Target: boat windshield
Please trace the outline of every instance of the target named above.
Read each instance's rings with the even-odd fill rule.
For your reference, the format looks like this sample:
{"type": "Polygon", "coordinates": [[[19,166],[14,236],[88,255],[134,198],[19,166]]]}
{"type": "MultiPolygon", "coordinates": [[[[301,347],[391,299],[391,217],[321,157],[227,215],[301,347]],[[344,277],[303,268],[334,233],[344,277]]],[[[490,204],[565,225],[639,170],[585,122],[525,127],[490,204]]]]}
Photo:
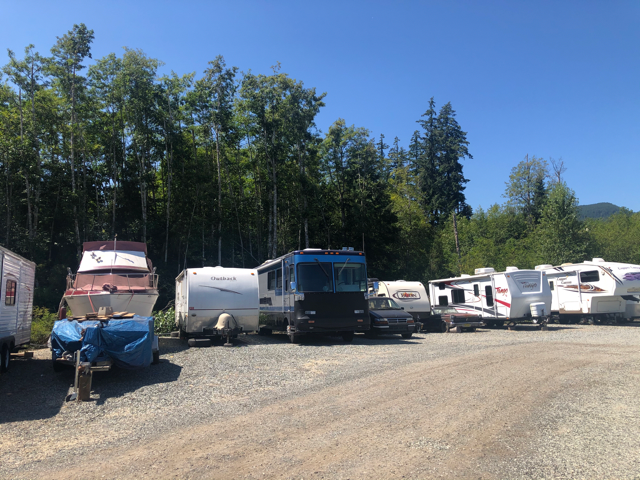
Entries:
{"type": "Polygon", "coordinates": [[[333,279],[332,264],[329,262],[318,262],[312,263],[300,263],[297,267],[297,290],[300,292],[333,292],[333,279]]]}
{"type": "Polygon", "coordinates": [[[367,292],[367,283],[366,266],[362,263],[352,263],[347,261],[343,263],[335,263],[334,267],[336,287],[336,292],[367,292]]]}
{"type": "Polygon", "coordinates": [[[378,297],[369,299],[369,310],[401,310],[401,307],[393,300],[389,298],[383,297],[384,298],[378,297]]]}

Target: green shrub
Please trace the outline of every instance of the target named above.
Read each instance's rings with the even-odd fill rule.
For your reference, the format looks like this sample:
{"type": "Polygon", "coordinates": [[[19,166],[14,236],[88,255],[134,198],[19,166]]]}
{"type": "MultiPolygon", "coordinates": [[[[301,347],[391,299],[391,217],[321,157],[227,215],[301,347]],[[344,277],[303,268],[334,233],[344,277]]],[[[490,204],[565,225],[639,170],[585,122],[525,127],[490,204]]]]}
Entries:
{"type": "Polygon", "coordinates": [[[47,342],[47,340],[53,328],[54,323],[57,319],[57,314],[44,307],[33,306],[33,311],[31,329],[31,344],[35,346],[44,346],[47,342]]]}
{"type": "Polygon", "coordinates": [[[155,334],[167,334],[175,330],[176,330],[175,321],[175,309],[172,307],[164,311],[160,311],[154,312],[155,334]]]}

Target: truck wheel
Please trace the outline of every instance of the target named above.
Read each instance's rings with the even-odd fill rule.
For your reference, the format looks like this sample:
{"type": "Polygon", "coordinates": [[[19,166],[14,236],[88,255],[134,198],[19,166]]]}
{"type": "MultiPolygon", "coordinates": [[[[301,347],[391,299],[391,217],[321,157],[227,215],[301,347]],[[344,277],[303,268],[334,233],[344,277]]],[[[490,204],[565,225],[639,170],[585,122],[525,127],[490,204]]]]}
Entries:
{"type": "Polygon", "coordinates": [[[351,331],[352,332],[343,332],[341,336],[342,336],[344,342],[349,343],[353,341],[355,332],[351,331]]]}
{"type": "Polygon", "coordinates": [[[402,338],[406,339],[410,339],[412,337],[413,333],[403,333],[401,334],[402,338]]]}
{"type": "Polygon", "coordinates": [[[441,333],[445,333],[448,332],[448,326],[446,322],[442,321],[440,324],[440,331],[441,333]]]}
{"type": "Polygon", "coordinates": [[[298,344],[300,341],[300,337],[295,335],[296,334],[290,333],[292,334],[288,334],[289,339],[291,344],[298,344]]]}
{"type": "Polygon", "coordinates": [[[1,354],[0,363],[0,372],[4,373],[8,371],[9,368],[10,352],[8,347],[5,343],[4,345],[2,345],[0,356],[1,354]]]}
{"type": "Polygon", "coordinates": [[[464,329],[463,327],[457,326],[459,327],[455,327],[456,333],[463,333],[464,329]]]}

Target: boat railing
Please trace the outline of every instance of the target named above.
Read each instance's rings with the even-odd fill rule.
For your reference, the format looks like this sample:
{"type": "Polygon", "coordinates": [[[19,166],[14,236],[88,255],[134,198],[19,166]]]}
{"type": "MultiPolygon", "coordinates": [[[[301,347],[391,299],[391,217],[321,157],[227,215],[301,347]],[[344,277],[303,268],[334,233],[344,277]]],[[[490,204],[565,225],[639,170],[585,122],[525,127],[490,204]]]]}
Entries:
{"type": "Polygon", "coordinates": [[[158,275],[153,273],[147,273],[143,274],[139,273],[81,273],[68,275],[66,289],[71,290],[93,291],[100,290],[107,291],[113,293],[120,291],[140,292],[152,289],[157,291],[158,279],[158,275]]]}

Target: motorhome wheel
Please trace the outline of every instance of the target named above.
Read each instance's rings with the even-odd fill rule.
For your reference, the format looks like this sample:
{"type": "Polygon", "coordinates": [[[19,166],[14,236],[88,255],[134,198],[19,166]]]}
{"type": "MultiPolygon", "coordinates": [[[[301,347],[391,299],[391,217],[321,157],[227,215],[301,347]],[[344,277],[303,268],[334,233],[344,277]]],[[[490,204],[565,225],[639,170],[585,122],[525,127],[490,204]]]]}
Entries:
{"type": "Polygon", "coordinates": [[[295,344],[299,343],[300,339],[300,337],[292,333],[288,334],[288,338],[289,336],[290,343],[295,344]]]}
{"type": "Polygon", "coordinates": [[[343,332],[342,335],[343,341],[347,342],[348,343],[352,342],[354,338],[354,332],[352,331],[350,332],[343,332]]]}

